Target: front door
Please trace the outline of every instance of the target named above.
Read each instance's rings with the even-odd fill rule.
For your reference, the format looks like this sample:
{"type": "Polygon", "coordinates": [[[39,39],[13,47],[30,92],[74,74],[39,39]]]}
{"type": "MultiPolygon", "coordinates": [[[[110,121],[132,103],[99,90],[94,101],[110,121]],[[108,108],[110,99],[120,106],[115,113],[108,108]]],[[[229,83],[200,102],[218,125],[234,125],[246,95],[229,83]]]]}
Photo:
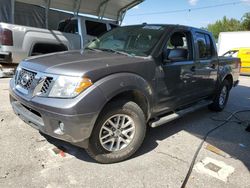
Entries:
{"type": "Polygon", "coordinates": [[[162,64],[159,68],[159,73],[157,74],[162,76],[159,78],[158,87],[158,107],[159,111],[167,111],[176,109],[176,108],[189,103],[196,100],[199,95],[199,91],[197,92],[199,84],[196,76],[196,62],[194,61],[193,48],[193,40],[191,32],[186,30],[182,30],[173,32],[164,49],[164,56],[162,64]]]}

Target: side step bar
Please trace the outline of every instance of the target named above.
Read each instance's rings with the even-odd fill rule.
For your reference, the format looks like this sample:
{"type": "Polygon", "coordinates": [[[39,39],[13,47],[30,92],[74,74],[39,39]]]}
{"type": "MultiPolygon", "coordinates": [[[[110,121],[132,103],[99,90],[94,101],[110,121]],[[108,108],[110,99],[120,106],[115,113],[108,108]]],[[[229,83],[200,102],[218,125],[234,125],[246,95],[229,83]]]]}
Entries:
{"type": "Polygon", "coordinates": [[[162,117],[156,121],[154,121],[150,123],[150,127],[154,128],[167,123],[174,120],[179,118],[185,115],[186,114],[193,112],[197,110],[205,107],[212,103],[212,101],[208,101],[208,100],[206,101],[202,101],[197,103],[192,106],[185,109],[180,110],[166,116],[162,117]]]}

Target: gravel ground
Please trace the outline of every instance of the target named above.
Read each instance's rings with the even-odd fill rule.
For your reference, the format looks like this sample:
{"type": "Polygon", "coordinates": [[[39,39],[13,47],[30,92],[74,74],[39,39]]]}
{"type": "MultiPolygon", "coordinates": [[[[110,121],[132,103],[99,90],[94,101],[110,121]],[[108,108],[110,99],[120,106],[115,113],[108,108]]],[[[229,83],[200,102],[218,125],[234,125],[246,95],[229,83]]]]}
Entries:
{"type": "MultiPolygon", "coordinates": [[[[97,164],[88,156],[84,150],[58,140],[49,138],[45,139],[40,133],[24,123],[17,117],[14,114],[9,103],[8,90],[8,85],[9,79],[0,79],[0,187],[26,187],[57,187],[121,187],[165,187],[178,188],[180,187],[187,172],[193,156],[198,146],[206,132],[220,123],[211,119],[211,117],[225,119],[229,114],[228,112],[250,108],[250,77],[240,77],[240,85],[232,90],[228,104],[224,112],[218,113],[211,112],[206,108],[188,115],[180,119],[157,128],[148,130],[146,138],[142,147],[133,158],[121,163],[106,165],[97,164]],[[66,150],[65,155],[56,155],[51,151],[55,146],[62,147],[66,150]]],[[[201,173],[194,169],[188,182],[187,187],[212,187],[228,188],[242,187],[249,188],[250,182],[250,133],[245,131],[245,124],[241,125],[230,121],[227,125],[219,129],[210,135],[202,148],[197,160],[197,163],[207,157],[223,162],[234,168],[234,172],[229,176],[227,181],[225,182],[206,174],[201,173]],[[216,153],[206,149],[209,144],[218,148],[216,153]]],[[[239,115],[241,119],[250,120],[250,113],[243,113],[239,115]]]]}

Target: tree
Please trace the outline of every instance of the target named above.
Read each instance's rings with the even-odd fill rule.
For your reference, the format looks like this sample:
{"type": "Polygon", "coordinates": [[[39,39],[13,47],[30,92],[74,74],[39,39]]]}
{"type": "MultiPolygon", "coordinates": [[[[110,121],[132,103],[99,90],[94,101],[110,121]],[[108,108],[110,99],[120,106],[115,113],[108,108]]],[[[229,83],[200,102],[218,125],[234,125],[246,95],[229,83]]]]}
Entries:
{"type": "Polygon", "coordinates": [[[207,26],[207,30],[213,33],[214,36],[217,40],[220,32],[224,32],[237,31],[243,30],[241,22],[238,20],[233,18],[229,19],[225,16],[224,16],[222,20],[219,20],[214,23],[215,24],[210,24],[207,26]]]}
{"type": "Polygon", "coordinates": [[[242,18],[242,26],[243,30],[247,30],[250,31],[250,12],[246,13],[245,13],[242,18]]]}

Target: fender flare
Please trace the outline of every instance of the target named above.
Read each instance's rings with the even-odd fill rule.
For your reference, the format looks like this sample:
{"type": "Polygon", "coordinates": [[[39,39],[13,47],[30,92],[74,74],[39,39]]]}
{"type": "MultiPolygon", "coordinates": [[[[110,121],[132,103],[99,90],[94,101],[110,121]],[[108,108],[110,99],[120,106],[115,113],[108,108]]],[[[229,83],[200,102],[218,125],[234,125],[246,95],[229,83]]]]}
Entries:
{"type": "Polygon", "coordinates": [[[218,82],[218,86],[224,81],[226,77],[230,76],[232,79],[232,83],[234,80],[233,75],[233,71],[231,67],[232,66],[225,65],[220,69],[219,67],[219,75],[218,73],[219,77],[218,82]]]}
{"type": "MultiPolygon", "coordinates": [[[[144,95],[147,100],[148,104],[148,108],[149,110],[153,103],[153,95],[152,88],[146,80],[140,76],[136,74],[130,73],[117,73],[110,75],[103,78],[96,82],[95,84],[101,91],[105,97],[108,103],[112,98],[124,92],[129,91],[137,91],[144,95]]],[[[107,103],[100,108],[102,109],[107,103]]]]}

